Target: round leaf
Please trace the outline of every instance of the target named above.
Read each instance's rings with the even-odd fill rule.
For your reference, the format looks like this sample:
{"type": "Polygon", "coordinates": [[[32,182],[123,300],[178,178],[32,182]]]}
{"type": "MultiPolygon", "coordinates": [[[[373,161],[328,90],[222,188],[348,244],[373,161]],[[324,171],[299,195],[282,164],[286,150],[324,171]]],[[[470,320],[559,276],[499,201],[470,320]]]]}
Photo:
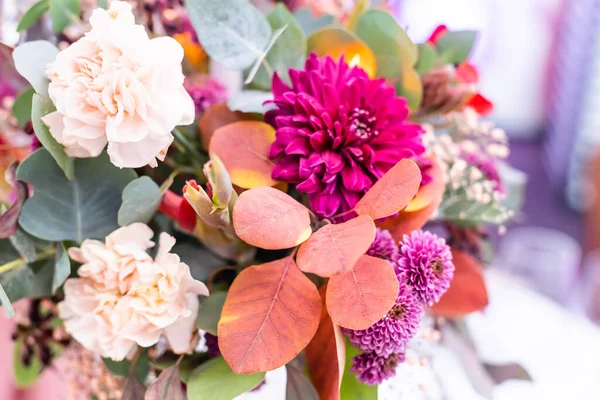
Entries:
{"type": "Polygon", "coordinates": [[[308,239],[312,232],[309,211],[302,205],[288,195],[276,189],[268,187],[259,187],[242,193],[235,204],[233,212],[233,221],[236,234],[245,242],[254,246],[270,250],[275,250],[295,247],[308,239]]]}
{"type": "MultiPolygon", "coordinates": [[[[229,109],[227,104],[222,103],[211,106],[207,109],[199,121],[199,126],[201,133],[201,140],[204,148],[208,149],[213,135],[216,130],[231,123],[246,120],[258,120],[254,115],[245,113],[238,111],[233,111],[229,109]]],[[[237,97],[233,96],[232,99],[237,97]]]]}
{"type": "Polygon", "coordinates": [[[393,307],[398,294],[399,284],[394,271],[390,263],[382,259],[364,255],[359,260],[351,271],[344,274],[331,277],[328,283],[326,302],[329,313],[334,323],[345,328],[359,330],[366,329],[383,317],[393,307]]]}
{"type": "Polygon", "coordinates": [[[452,318],[461,317],[472,312],[479,311],[485,308],[489,304],[488,295],[483,276],[483,269],[481,263],[468,253],[454,249],[452,249],[453,261],[455,265],[455,271],[449,289],[431,309],[437,315],[452,318]]]}
{"type": "Polygon", "coordinates": [[[217,357],[202,364],[193,371],[187,382],[187,393],[190,400],[229,400],[234,398],[257,387],[264,380],[265,372],[258,373],[239,375],[233,372],[223,357],[217,357]]]}
{"type": "Polygon", "coordinates": [[[269,23],[264,15],[249,2],[242,0],[187,0],[187,8],[192,22],[202,46],[209,56],[231,69],[244,69],[250,67],[258,57],[262,55],[269,42],[272,32],[269,23]]]}
{"type": "Polygon", "coordinates": [[[152,179],[147,176],[143,176],[130,182],[124,189],[122,195],[122,203],[118,213],[118,225],[125,226],[137,222],[148,223],[154,215],[160,204],[162,196],[159,187],[152,179]]]}
{"type": "MultiPolygon", "coordinates": [[[[266,60],[268,64],[273,71],[278,73],[283,80],[287,82],[289,68],[301,68],[305,62],[307,48],[303,30],[297,21],[284,4],[279,3],[267,16],[270,26],[274,31],[286,27],[281,35],[276,41],[266,56],[266,60]]],[[[259,87],[266,90],[271,88],[272,73],[267,72],[266,67],[262,64],[252,82],[259,87]]]]}
{"type": "Polygon", "coordinates": [[[231,111],[238,111],[246,113],[258,113],[263,114],[271,108],[263,103],[273,99],[273,94],[270,92],[255,90],[249,90],[247,91],[242,91],[232,95],[228,101],[227,105],[231,111]]]}
{"type": "Polygon", "coordinates": [[[412,212],[420,210],[426,207],[430,204],[434,202],[440,203],[443,197],[445,189],[445,184],[443,174],[438,162],[432,158],[432,166],[425,171],[432,179],[429,183],[420,186],[418,192],[403,211],[408,212],[412,212]]]}
{"type": "Polygon", "coordinates": [[[45,69],[48,64],[54,61],[59,52],[58,48],[48,41],[34,41],[21,44],[13,51],[13,57],[17,71],[28,81],[38,94],[44,97],[48,97],[48,80],[45,74],[45,69]]]}
{"type": "Polygon", "coordinates": [[[476,35],[476,31],[448,31],[436,43],[439,52],[443,60],[450,64],[458,65],[466,60],[471,52],[475,43],[476,35]]]}
{"type": "Polygon", "coordinates": [[[360,257],[364,255],[374,240],[376,232],[375,224],[369,216],[360,216],[344,223],[327,225],[321,228],[299,247],[297,258],[298,267],[304,272],[316,274],[323,277],[328,277],[346,272],[352,269],[360,257]]]}
{"type": "Polygon", "coordinates": [[[263,122],[253,121],[241,121],[230,124],[218,129],[214,134],[211,141],[209,151],[211,156],[216,155],[220,158],[228,171],[233,184],[245,189],[261,186],[274,186],[277,182],[270,177],[275,164],[268,157],[269,148],[275,139],[275,131],[271,126],[263,122]]]}
{"type": "Polygon", "coordinates": [[[229,291],[222,313],[218,328],[219,340],[219,347],[224,357],[235,373],[244,374],[273,370],[289,362],[307,346],[317,329],[321,312],[321,299],[315,286],[297,267],[290,256],[270,263],[249,267],[242,271],[234,281],[229,291]]]}
{"type": "Polygon", "coordinates": [[[28,9],[21,19],[17,27],[17,32],[21,32],[27,30],[37,22],[48,10],[50,6],[50,0],[40,0],[28,9]]]}
{"type": "Polygon", "coordinates": [[[79,242],[88,238],[103,238],[117,228],[117,215],[121,202],[121,192],[128,183],[135,178],[135,172],[129,169],[119,169],[111,164],[107,155],[103,154],[97,158],[79,159],[75,160],[75,176],[73,181],[68,180],[47,150],[41,149],[30,155],[17,170],[17,179],[32,184],[35,193],[24,205],[19,221],[22,228],[33,236],[46,240],[53,241],[73,240],[79,242]]]}
{"type": "Polygon", "coordinates": [[[403,241],[403,236],[421,228],[424,226],[437,209],[442,199],[438,201],[434,201],[426,207],[412,212],[402,211],[396,216],[384,219],[377,222],[377,226],[382,229],[385,229],[391,232],[393,238],[398,242],[403,241]]]}
{"type": "Polygon", "coordinates": [[[313,33],[307,38],[308,52],[314,52],[321,56],[328,55],[336,59],[343,55],[345,61],[351,66],[357,66],[362,68],[370,77],[374,77],[378,67],[373,51],[353,33],[341,27],[327,27],[313,33]]]}
{"type": "Polygon", "coordinates": [[[354,209],[358,215],[368,215],[375,220],[395,214],[404,208],[413,198],[419,189],[421,180],[421,175],[419,167],[412,161],[408,159],[403,159],[387,172],[380,180],[376,182],[356,205],[354,209]]]}
{"type": "Polygon", "coordinates": [[[56,33],[61,33],[70,25],[75,21],[79,19],[81,8],[79,0],[50,0],[50,15],[52,22],[53,31],[56,33]]]}

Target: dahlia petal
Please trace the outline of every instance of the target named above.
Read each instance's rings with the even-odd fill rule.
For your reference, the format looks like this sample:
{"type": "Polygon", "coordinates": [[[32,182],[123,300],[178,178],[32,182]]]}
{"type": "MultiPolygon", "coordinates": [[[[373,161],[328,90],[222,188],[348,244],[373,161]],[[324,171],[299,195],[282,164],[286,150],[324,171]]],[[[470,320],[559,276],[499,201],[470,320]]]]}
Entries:
{"type": "Polygon", "coordinates": [[[345,165],[342,157],[340,154],[329,151],[325,151],[322,156],[322,158],[324,161],[328,172],[332,173],[336,173],[341,171],[345,165]]]}
{"type": "Polygon", "coordinates": [[[275,73],[272,80],[272,89],[274,96],[280,96],[287,92],[291,91],[291,89],[288,85],[284,83],[277,72],[275,72],[275,73]]]}
{"type": "Polygon", "coordinates": [[[301,183],[296,186],[298,187],[296,187],[298,191],[308,193],[312,193],[317,191],[323,186],[321,182],[318,177],[314,174],[312,174],[308,179],[301,183]]]}
{"type": "Polygon", "coordinates": [[[286,154],[291,154],[302,155],[306,156],[310,154],[311,148],[308,139],[300,137],[295,139],[286,146],[285,151],[286,154]]]}

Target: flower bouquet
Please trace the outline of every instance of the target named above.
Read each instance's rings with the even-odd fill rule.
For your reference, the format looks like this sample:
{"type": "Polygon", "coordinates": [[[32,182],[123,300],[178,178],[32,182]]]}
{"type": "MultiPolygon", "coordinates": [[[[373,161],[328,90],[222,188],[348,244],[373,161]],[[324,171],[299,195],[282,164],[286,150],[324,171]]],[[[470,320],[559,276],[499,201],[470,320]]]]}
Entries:
{"type": "Polygon", "coordinates": [[[5,173],[12,190],[0,217],[0,298],[6,314],[13,314],[11,303],[23,298],[33,298],[15,331],[17,380],[26,386],[45,368],[65,360],[70,380],[83,398],[170,399],[230,399],[252,390],[260,390],[268,371],[287,369],[287,399],[377,399],[377,386],[396,374],[398,366],[415,358],[407,355],[414,340],[440,331],[444,318],[456,319],[488,304],[481,268],[483,224],[504,225],[515,213],[518,201],[507,201],[517,189],[506,184],[498,166],[508,153],[505,134],[480,118],[493,107],[477,90],[477,70],[467,61],[475,39],[475,32],[437,29],[427,43],[415,45],[382,2],[331,5],[336,14],[317,14],[309,8],[291,10],[283,4],[237,0],[135,1],[90,2],[41,0],[26,13],[18,28],[24,32],[49,15],[54,34],[50,41],[28,41],[11,50],[15,69],[30,83],[5,96],[8,128],[2,127],[3,141],[22,153],[5,173]]]}

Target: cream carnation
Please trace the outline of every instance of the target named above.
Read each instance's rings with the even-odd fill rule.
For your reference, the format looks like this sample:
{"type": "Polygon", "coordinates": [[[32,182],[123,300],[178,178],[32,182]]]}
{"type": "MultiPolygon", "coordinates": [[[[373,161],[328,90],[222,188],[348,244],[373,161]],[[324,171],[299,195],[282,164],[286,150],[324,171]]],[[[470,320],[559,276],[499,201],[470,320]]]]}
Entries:
{"type": "Polygon", "coordinates": [[[59,314],[65,323],[65,329],[87,349],[114,360],[123,360],[139,346],[148,347],[157,343],[161,335],[165,335],[173,351],[177,353],[184,353],[189,351],[199,305],[198,295],[208,296],[208,290],[204,284],[193,279],[188,266],[180,261],[178,255],[169,252],[175,243],[174,237],[161,233],[157,254],[154,260],[145,252],[152,245],[150,229],[141,223],[118,229],[108,236],[104,244],[97,241],[84,241],[81,248],[69,249],[70,256],[76,261],[85,263],[78,270],[79,278],[68,279],[64,286],[65,300],[59,304],[59,314]]]}
{"type": "Polygon", "coordinates": [[[113,1],[109,10],[96,9],[90,20],[92,28],[85,36],[58,54],[56,60],[47,66],[46,72],[50,81],[49,94],[57,110],[43,117],[43,122],[48,126],[53,137],[64,146],[67,154],[73,157],[94,157],[99,155],[107,144],[110,158],[113,164],[119,167],[138,168],[146,165],[157,166],[156,158],[163,160],[173,139],[171,132],[176,125],[190,125],[194,119],[194,103],[183,86],[184,78],[182,71],[183,49],[175,40],[169,37],[150,39],[142,26],[135,24],[130,4],[120,1],[113,1]]]}

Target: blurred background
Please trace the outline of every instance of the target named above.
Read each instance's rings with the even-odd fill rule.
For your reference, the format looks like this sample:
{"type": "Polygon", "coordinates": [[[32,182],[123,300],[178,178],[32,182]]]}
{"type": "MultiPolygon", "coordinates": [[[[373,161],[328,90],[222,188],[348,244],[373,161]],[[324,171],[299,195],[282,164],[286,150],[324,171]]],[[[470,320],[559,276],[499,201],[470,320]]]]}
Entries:
{"type": "MultiPolygon", "coordinates": [[[[496,351],[491,350],[492,342],[474,338],[479,347],[488,346],[487,357],[497,357],[500,350],[529,359],[520,361],[536,379],[562,381],[566,393],[568,379],[576,379],[564,372],[572,368],[575,375],[587,377],[578,395],[568,396],[574,399],[600,399],[599,386],[587,386],[590,376],[600,382],[600,371],[597,364],[598,350],[593,350],[593,343],[600,343],[600,330],[594,324],[600,321],[600,109],[600,0],[390,0],[389,5],[414,42],[423,43],[438,25],[444,24],[451,30],[472,29],[480,31],[472,63],[478,67],[481,78],[480,92],[493,101],[496,108],[490,118],[507,132],[511,140],[510,164],[524,173],[513,178],[527,181],[523,212],[508,228],[504,235],[495,235],[497,250],[490,269],[505,272],[541,297],[532,297],[514,292],[509,284],[491,284],[491,307],[481,316],[474,316],[469,323],[476,336],[505,334],[504,341],[511,340],[511,348],[496,345],[496,351]],[[510,336],[508,331],[515,328],[520,336],[510,336]],[[535,332],[527,337],[526,330],[535,332]],[[545,337],[544,345],[537,345],[545,337]]],[[[20,39],[16,31],[18,20],[34,1],[26,0],[0,0],[0,40],[14,46],[20,39]]],[[[522,399],[558,398],[557,386],[548,389],[546,397],[539,397],[541,392],[522,399]]],[[[352,1],[336,0],[321,0],[319,6],[346,6],[352,1]]]]}

